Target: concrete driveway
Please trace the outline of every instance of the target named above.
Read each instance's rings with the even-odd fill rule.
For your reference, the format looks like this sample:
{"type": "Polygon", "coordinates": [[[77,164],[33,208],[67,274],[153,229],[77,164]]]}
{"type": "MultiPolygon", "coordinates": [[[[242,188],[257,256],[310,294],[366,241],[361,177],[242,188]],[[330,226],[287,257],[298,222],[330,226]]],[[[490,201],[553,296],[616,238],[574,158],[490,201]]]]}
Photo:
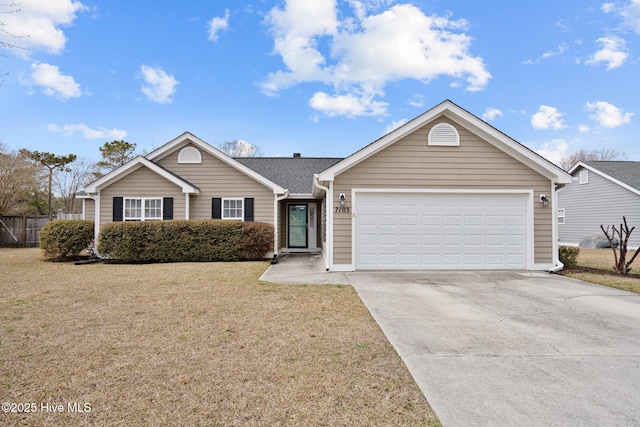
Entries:
{"type": "Polygon", "coordinates": [[[354,272],[346,276],[407,366],[445,427],[479,425],[514,426],[613,426],[640,425],[640,295],[629,293],[544,273],[520,272],[354,272]]]}

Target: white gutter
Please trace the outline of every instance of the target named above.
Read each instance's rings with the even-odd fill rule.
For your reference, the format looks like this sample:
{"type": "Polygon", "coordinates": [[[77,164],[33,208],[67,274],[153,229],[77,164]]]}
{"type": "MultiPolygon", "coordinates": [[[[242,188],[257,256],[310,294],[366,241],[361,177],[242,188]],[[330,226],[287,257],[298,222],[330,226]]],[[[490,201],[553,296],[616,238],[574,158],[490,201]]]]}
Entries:
{"type": "Polygon", "coordinates": [[[319,175],[314,173],[313,185],[317,188],[325,191],[325,198],[327,201],[325,202],[326,208],[326,229],[325,234],[327,242],[326,243],[327,252],[325,255],[325,266],[327,271],[329,271],[332,258],[333,247],[332,242],[332,236],[333,234],[332,229],[333,223],[332,219],[333,217],[331,209],[329,205],[331,201],[332,193],[331,189],[320,184],[319,181],[319,175]]]}
{"type": "Polygon", "coordinates": [[[284,195],[279,196],[275,193],[274,202],[274,254],[272,262],[274,264],[278,262],[278,238],[279,234],[278,213],[278,205],[279,201],[283,200],[289,196],[289,192],[285,189],[284,195]]]}

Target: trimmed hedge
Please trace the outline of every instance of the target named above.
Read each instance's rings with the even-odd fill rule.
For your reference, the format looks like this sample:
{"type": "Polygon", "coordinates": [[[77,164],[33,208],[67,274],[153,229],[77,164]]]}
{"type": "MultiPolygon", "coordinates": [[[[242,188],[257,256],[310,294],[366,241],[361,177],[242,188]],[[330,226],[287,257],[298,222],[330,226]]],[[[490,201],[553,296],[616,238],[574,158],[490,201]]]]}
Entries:
{"type": "Polygon", "coordinates": [[[573,268],[577,267],[577,261],[580,251],[580,247],[563,246],[559,246],[559,260],[564,264],[565,268],[573,268]]]}
{"type": "Polygon", "coordinates": [[[172,220],[170,221],[125,222],[110,223],[102,227],[100,231],[98,253],[108,258],[126,262],[201,262],[249,260],[260,259],[273,248],[273,225],[264,223],[215,220],[172,220]]]}
{"type": "Polygon", "coordinates": [[[71,258],[76,257],[84,250],[90,247],[94,238],[94,221],[86,220],[55,220],[47,223],[40,231],[40,247],[44,252],[45,256],[52,259],[59,258],[71,258]]]}

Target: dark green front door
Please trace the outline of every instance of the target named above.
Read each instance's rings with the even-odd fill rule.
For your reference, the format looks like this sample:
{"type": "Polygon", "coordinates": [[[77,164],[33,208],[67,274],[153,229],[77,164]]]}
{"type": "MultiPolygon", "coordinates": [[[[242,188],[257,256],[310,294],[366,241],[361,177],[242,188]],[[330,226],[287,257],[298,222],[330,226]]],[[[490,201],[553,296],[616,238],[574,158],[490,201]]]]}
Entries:
{"type": "Polygon", "coordinates": [[[307,231],[307,218],[308,204],[299,204],[295,205],[288,205],[288,248],[308,248],[307,231]]]}

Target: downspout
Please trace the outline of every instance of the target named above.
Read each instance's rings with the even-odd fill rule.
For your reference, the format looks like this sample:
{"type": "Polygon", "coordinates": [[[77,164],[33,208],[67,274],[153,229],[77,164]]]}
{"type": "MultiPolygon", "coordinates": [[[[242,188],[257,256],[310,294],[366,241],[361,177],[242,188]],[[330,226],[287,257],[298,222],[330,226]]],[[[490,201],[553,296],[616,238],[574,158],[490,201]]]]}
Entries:
{"type": "Polygon", "coordinates": [[[330,262],[332,255],[332,219],[331,221],[332,216],[330,211],[329,201],[331,196],[330,195],[331,192],[329,187],[325,187],[319,183],[319,174],[314,174],[313,184],[315,188],[325,191],[325,197],[327,200],[325,203],[326,215],[326,219],[325,228],[326,226],[325,236],[327,240],[326,245],[327,249],[327,253],[325,259],[325,266],[327,271],[329,271],[330,262]]]}
{"type": "Polygon", "coordinates": [[[95,194],[89,194],[90,198],[95,201],[94,206],[94,246],[93,251],[94,255],[98,258],[102,258],[98,252],[98,240],[100,225],[100,194],[99,192],[95,194]]]}
{"type": "Polygon", "coordinates": [[[553,229],[552,233],[553,247],[553,256],[552,258],[554,265],[551,269],[548,270],[549,273],[556,273],[560,271],[564,268],[564,264],[559,260],[558,233],[557,214],[556,216],[557,208],[557,194],[558,186],[555,179],[551,182],[552,199],[551,206],[554,211],[552,213],[552,225],[553,229]]]}
{"type": "Polygon", "coordinates": [[[280,201],[283,200],[289,196],[289,191],[285,189],[284,195],[280,196],[275,193],[274,202],[274,253],[273,258],[271,262],[273,264],[278,264],[278,247],[279,229],[279,225],[278,206],[280,201]]]}

